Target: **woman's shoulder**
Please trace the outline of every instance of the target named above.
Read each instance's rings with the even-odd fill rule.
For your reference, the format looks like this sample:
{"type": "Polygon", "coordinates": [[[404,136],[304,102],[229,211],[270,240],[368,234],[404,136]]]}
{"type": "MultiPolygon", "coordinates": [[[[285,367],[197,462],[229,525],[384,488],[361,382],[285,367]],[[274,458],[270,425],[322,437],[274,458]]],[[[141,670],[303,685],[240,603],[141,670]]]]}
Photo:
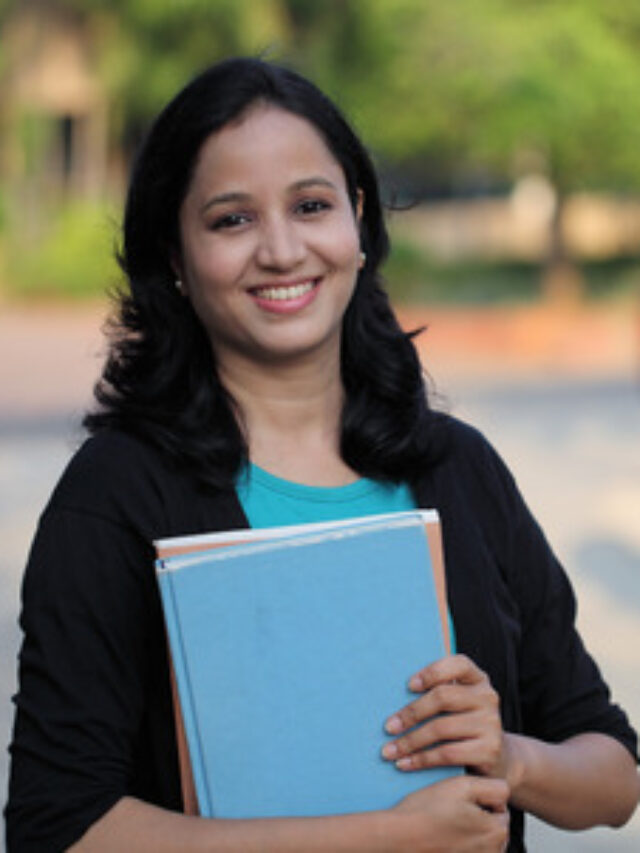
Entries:
{"type": "Polygon", "coordinates": [[[142,484],[157,475],[164,467],[160,452],[151,444],[134,435],[118,429],[106,428],[86,438],[69,461],[56,491],[59,499],[67,498],[78,492],[88,498],[98,490],[129,487],[142,484]]]}
{"type": "Polygon", "coordinates": [[[435,421],[440,449],[438,464],[434,468],[433,475],[440,483],[447,493],[451,492],[458,496],[463,492],[478,505],[482,506],[487,500],[492,506],[504,509],[515,500],[519,500],[519,493],[513,475],[490,439],[477,427],[448,413],[436,413],[435,421]]]}
{"type": "Polygon", "coordinates": [[[173,475],[171,468],[158,449],[151,444],[127,432],[110,428],[101,430],[86,439],[71,458],[52,494],[47,510],[74,512],[101,518],[111,522],[145,528],[156,527],[171,489],[173,475]]]}
{"type": "Polygon", "coordinates": [[[435,428],[442,450],[440,455],[443,462],[453,465],[462,464],[469,465],[478,470],[505,466],[491,442],[482,431],[468,422],[445,412],[438,412],[433,414],[435,428]]]}
{"type": "Polygon", "coordinates": [[[450,451],[453,449],[459,450],[487,443],[486,439],[480,430],[468,422],[461,419],[446,411],[433,411],[433,420],[436,428],[440,430],[446,435],[448,447],[450,451]]]}
{"type": "Polygon", "coordinates": [[[114,462],[124,465],[132,465],[136,468],[145,462],[157,456],[157,450],[150,444],[134,434],[121,429],[108,427],[99,430],[92,434],[85,437],[72,458],[69,465],[69,470],[81,470],[98,471],[105,467],[113,466],[114,462]]]}

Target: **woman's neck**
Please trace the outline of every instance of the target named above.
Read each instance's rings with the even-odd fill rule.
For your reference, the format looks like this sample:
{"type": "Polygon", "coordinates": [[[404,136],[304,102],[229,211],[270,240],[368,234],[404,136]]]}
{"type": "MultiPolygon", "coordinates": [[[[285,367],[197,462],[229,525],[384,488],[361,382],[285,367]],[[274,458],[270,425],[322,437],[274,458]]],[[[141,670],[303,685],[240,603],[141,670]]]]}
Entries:
{"type": "Polygon", "coordinates": [[[345,464],[339,454],[341,416],[344,394],[338,359],[331,363],[321,363],[286,365],[267,365],[262,369],[253,364],[236,363],[219,365],[220,379],[239,408],[242,426],[246,432],[251,461],[274,474],[293,481],[315,485],[342,485],[357,479],[358,475],[345,464]]]}

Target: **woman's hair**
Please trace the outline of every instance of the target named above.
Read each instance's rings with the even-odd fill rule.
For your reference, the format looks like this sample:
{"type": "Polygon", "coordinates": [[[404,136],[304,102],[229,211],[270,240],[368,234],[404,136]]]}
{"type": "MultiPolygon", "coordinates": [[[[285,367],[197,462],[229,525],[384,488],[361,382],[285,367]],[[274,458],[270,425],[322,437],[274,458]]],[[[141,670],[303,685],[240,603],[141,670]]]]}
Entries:
{"type": "Polygon", "coordinates": [[[130,287],[118,294],[117,314],[111,322],[109,355],[94,392],[100,407],[85,417],[85,426],[92,432],[111,425],[145,437],[182,465],[190,467],[205,485],[229,488],[247,455],[246,441],[234,412],[234,403],[219,380],[211,342],[188,301],[176,290],[172,260],[180,256],[179,215],[203,142],[257,102],[272,104],[307,120],[319,132],[343,170],[350,199],[355,211],[358,190],[362,190],[364,202],[360,227],[361,246],[367,257],[343,321],[341,368],[346,397],[342,415],[340,451],[346,463],[363,475],[391,481],[412,480],[430,455],[431,418],[420,365],[409,335],[401,331],[380,284],[378,271],[389,250],[375,170],[366,151],[337,108],[315,85],[291,70],[256,59],[235,58],[216,64],[190,82],[165,108],[154,123],[135,162],[126,203],[120,264],[130,287]]]}

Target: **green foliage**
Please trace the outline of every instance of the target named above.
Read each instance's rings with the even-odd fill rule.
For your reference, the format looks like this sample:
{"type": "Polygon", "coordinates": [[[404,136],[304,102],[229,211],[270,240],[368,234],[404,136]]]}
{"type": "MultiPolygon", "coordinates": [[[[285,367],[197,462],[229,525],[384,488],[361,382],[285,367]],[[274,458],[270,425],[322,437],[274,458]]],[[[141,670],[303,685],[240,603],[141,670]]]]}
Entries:
{"type": "Polygon", "coordinates": [[[70,201],[51,211],[46,229],[40,235],[26,234],[19,223],[10,223],[4,235],[4,247],[6,286],[11,295],[22,297],[66,296],[80,298],[103,294],[119,278],[114,255],[116,229],[109,211],[105,206],[86,202],[70,201]]]}
{"type": "Polygon", "coordinates": [[[32,177],[38,170],[47,149],[51,142],[53,134],[53,123],[50,117],[44,114],[31,111],[21,113],[18,118],[17,125],[20,146],[24,163],[24,173],[26,178],[32,177]]]}
{"type": "Polygon", "coordinates": [[[383,275],[392,300],[397,303],[418,303],[422,302],[464,304],[481,304],[534,301],[539,291],[540,267],[536,264],[509,262],[438,262],[410,241],[395,240],[383,275]]]}
{"type": "Polygon", "coordinates": [[[619,300],[627,303],[632,310],[637,311],[638,301],[640,297],[640,259],[632,257],[619,257],[591,263],[584,266],[584,273],[586,281],[586,295],[594,300],[601,300],[606,301],[619,300]]]}
{"type": "MultiPolygon", "coordinates": [[[[402,0],[55,0],[55,7],[70,11],[86,27],[93,61],[106,93],[111,149],[123,149],[127,158],[140,132],[174,93],[201,68],[231,54],[263,55],[289,62],[317,81],[342,106],[389,175],[407,175],[424,186],[461,186],[472,176],[483,183],[504,186],[528,171],[546,172],[562,196],[581,187],[640,192],[640,4],[637,0],[402,0]]],[[[77,213],[77,206],[69,205],[54,221],[37,250],[25,247],[8,225],[6,254],[24,291],[46,291],[56,283],[66,293],[100,289],[109,276],[98,261],[96,218],[77,213]]],[[[441,299],[473,289],[480,294],[528,294],[538,270],[534,268],[495,268],[457,266],[455,271],[441,268],[400,244],[389,262],[389,278],[421,293],[427,288],[441,299]]],[[[46,119],[24,115],[18,131],[27,177],[46,143],[46,119]]],[[[0,22],[21,5],[30,0],[0,0],[0,22]]],[[[0,74],[7,51],[0,42],[0,74]]]]}
{"type": "MultiPolygon", "coordinates": [[[[408,303],[479,304],[532,302],[538,299],[541,268],[537,263],[509,261],[437,261],[413,242],[395,238],[389,259],[383,271],[387,288],[395,304],[408,303]]],[[[588,263],[583,264],[585,280],[585,298],[591,300],[618,300],[635,303],[640,293],[640,261],[636,256],[588,263]]]]}
{"type": "Polygon", "coordinates": [[[465,171],[484,171],[503,181],[534,164],[547,172],[560,189],[596,185],[640,187],[640,122],[640,5],[622,0],[607,4],[591,0],[482,0],[454,0],[356,0],[318,4],[314,15],[305,0],[290,0],[289,7],[307,11],[298,17],[305,32],[297,36],[297,59],[355,115],[365,137],[386,160],[411,166],[413,171],[450,178],[465,171]]]}
{"type": "Polygon", "coordinates": [[[146,122],[200,69],[226,56],[238,54],[257,54],[280,47],[288,38],[288,21],[280,0],[134,0],[65,0],[86,15],[92,30],[103,79],[114,102],[118,106],[123,124],[146,122]]]}
{"type": "Polygon", "coordinates": [[[536,151],[546,162],[547,170],[560,191],[591,185],[640,186],[640,162],[636,153],[640,146],[640,127],[634,117],[640,108],[640,64],[637,57],[637,43],[625,33],[616,29],[602,13],[603,5],[573,1],[560,4],[542,3],[532,15],[532,8],[504,20],[500,46],[502,55],[508,58],[508,72],[499,88],[491,119],[476,140],[477,155],[504,163],[507,157],[522,151],[536,151]]]}
{"type": "Polygon", "coordinates": [[[84,19],[90,33],[95,57],[110,98],[113,141],[148,122],[181,85],[205,65],[232,54],[263,54],[291,61],[331,93],[355,122],[381,159],[443,183],[464,172],[483,172],[498,180],[508,180],[533,163],[546,170],[560,189],[597,185],[640,189],[640,10],[635,0],[482,0],[321,0],[56,0],[84,19]]]}

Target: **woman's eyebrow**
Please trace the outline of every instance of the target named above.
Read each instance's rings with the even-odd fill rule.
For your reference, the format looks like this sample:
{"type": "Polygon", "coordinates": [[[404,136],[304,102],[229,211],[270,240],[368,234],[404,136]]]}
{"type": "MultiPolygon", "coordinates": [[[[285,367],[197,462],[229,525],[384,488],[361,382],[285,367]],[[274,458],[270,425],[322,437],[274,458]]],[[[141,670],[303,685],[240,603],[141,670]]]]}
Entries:
{"type": "Polygon", "coordinates": [[[323,186],[335,190],[337,189],[336,185],[331,181],[326,178],[319,176],[314,176],[297,181],[291,185],[290,189],[295,190],[307,189],[308,187],[323,186]]]}
{"type": "Polygon", "coordinates": [[[229,192],[214,196],[206,201],[201,207],[200,212],[202,213],[211,207],[214,206],[227,203],[241,202],[245,202],[249,201],[251,197],[250,194],[241,192],[229,192]]]}
{"type": "MultiPolygon", "coordinates": [[[[214,196],[206,201],[201,208],[201,213],[214,206],[230,203],[247,203],[251,198],[251,194],[242,192],[228,192],[214,196]]],[[[335,190],[337,189],[335,183],[326,178],[319,176],[313,176],[311,177],[302,179],[291,184],[289,188],[292,191],[297,191],[318,186],[322,186],[335,190]]]]}

